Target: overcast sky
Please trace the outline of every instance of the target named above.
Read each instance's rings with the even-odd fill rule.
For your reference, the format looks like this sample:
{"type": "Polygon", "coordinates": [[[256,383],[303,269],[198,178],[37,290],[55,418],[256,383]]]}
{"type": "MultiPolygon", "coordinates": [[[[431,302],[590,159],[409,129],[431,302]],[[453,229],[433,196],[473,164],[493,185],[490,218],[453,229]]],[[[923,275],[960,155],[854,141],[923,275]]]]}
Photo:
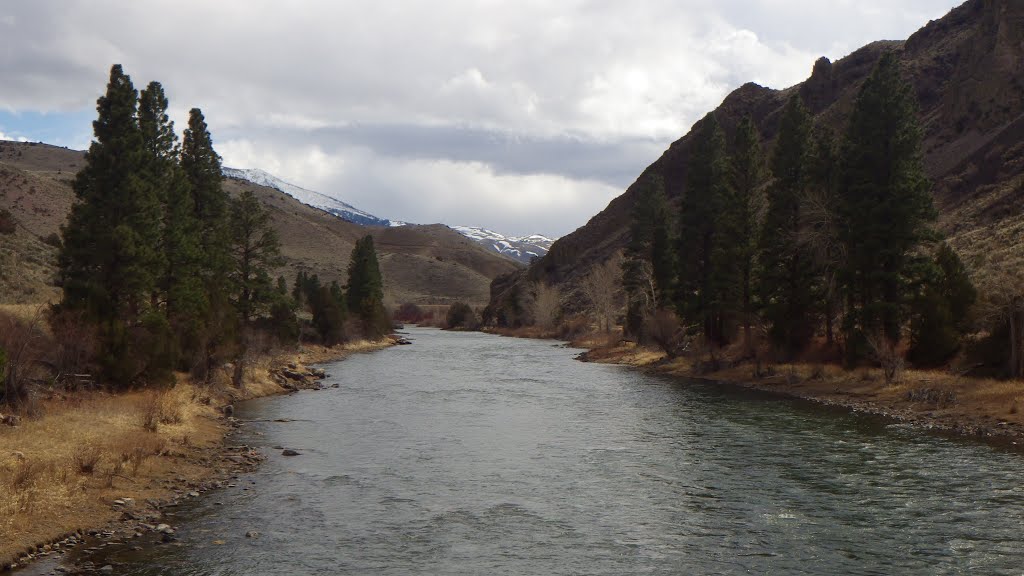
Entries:
{"type": "Polygon", "coordinates": [[[190,107],[202,108],[225,166],[263,169],[295,184],[329,194],[379,216],[412,222],[480,225],[510,234],[564,235],[585,223],[730,91],[748,81],[780,89],[806,79],[817,56],[838,58],[875,39],[901,39],[959,4],[959,0],[537,0],[307,0],[38,0],[3,3],[0,12],[0,138],[42,141],[84,150],[89,144],[96,98],[103,92],[111,63],[121,63],[139,89],[153,79],[164,84],[180,132],[190,107]]]}

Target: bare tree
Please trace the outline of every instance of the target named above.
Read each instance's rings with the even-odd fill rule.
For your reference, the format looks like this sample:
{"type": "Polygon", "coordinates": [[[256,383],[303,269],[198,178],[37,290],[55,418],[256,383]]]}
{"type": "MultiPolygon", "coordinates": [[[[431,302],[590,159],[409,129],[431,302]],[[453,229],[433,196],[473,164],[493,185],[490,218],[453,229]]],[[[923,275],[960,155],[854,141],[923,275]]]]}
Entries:
{"type": "Polygon", "coordinates": [[[43,329],[45,312],[43,307],[39,307],[26,322],[5,314],[0,317],[0,347],[6,351],[6,370],[3,376],[3,394],[0,400],[14,409],[22,408],[28,398],[27,383],[43,368],[40,364],[45,336],[43,329]]]}
{"type": "Polygon", "coordinates": [[[547,330],[554,328],[560,309],[560,292],[557,288],[544,282],[539,282],[534,285],[534,294],[533,311],[534,321],[537,326],[547,330]]]}
{"type": "Polygon", "coordinates": [[[610,332],[620,307],[618,298],[621,285],[622,255],[618,253],[603,263],[594,267],[581,283],[581,288],[584,294],[591,303],[599,328],[603,328],[605,332],[610,332]]]}

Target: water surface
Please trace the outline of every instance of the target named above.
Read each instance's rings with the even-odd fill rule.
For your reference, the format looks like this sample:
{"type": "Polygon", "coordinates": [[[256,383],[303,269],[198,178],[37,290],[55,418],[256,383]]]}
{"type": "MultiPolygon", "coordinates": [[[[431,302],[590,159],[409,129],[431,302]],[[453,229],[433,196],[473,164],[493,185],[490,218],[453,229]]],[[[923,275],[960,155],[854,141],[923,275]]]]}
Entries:
{"type": "Polygon", "coordinates": [[[762,395],[670,381],[619,367],[574,362],[575,351],[547,342],[412,329],[413,345],[354,357],[326,367],[337,389],[256,400],[241,407],[238,416],[249,421],[238,441],[263,447],[270,457],[260,470],[239,480],[239,487],[212,493],[176,519],[183,547],[159,546],[118,559],[117,573],[144,575],[351,574],[1024,574],[1024,460],[1020,455],[979,444],[941,438],[878,420],[762,395]],[[287,459],[273,445],[298,449],[304,455],[287,459]]]}

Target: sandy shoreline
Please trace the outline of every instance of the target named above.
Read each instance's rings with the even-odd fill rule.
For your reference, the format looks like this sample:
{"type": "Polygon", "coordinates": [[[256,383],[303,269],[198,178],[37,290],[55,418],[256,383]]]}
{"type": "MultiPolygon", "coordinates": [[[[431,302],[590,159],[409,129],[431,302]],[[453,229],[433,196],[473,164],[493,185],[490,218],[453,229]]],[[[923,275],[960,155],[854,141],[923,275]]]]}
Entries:
{"type": "Polygon", "coordinates": [[[335,348],[304,346],[300,351],[276,357],[252,368],[242,389],[197,387],[182,380],[168,392],[144,391],[114,395],[101,392],[55,394],[43,401],[41,417],[21,420],[18,427],[0,426],[0,473],[9,480],[0,497],[0,572],[18,569],[36,560],[66,555],[69,551],[113,546],[135,546],[151,540],[174,540],[173,510],[181,503],[211,490],[233,488],[235,477],[258,466],[265,457],[255,449],[231,444],[230,437],[241,424],[231,416],[234,402],[307,389],[319,389],[322,373],[311,365],[341,360],[353,354],[378,350],[393,345],[391,339],[377,342],[358,342],[335,348]]]}

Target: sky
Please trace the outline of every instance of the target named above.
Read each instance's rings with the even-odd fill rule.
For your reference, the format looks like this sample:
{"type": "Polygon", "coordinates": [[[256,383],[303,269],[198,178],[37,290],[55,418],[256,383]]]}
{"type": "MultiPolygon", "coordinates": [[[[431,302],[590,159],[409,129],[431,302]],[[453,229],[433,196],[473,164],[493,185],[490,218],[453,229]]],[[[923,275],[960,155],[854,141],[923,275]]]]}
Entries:
{"type": "Polygon", "coordinates": [[[961,2],[950,0],[512,0],[36,0],[2,3],[0,17],[0,139],[25,139],[85,150],[89,145],[96,100],[104,90],[111,64],[121,63],[139,90],[154,79],[163,83],[179,133],[191,107],[201,107],[225,166],[263,169],[297,185],[328,194],[380,217],[417,223],[483,226],[506,234],[562,236],[582,225],[634,181],[641,171],[734,89],[749,81],[781,89],[805,80],[818,56],[838,59],[874,39],[903,39],[961,2]]]}

